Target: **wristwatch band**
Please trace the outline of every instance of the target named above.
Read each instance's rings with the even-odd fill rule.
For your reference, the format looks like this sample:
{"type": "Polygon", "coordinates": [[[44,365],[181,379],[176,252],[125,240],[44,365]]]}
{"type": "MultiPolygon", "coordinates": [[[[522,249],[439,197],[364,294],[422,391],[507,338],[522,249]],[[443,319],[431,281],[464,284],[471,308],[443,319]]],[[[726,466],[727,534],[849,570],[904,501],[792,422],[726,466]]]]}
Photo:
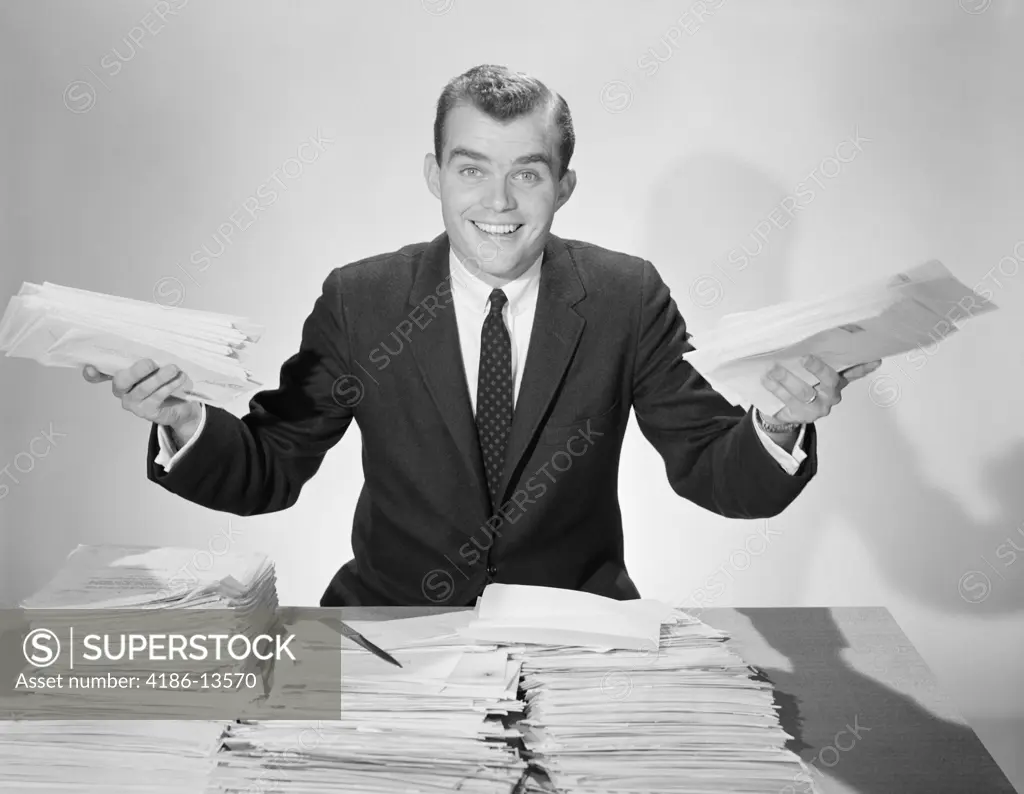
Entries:
{"type": "Polygon", "coordinates": [[[766,419],[759,409],[755,409],[756,420],[763,430],[770,433],[784,433],[791,432],[801,429],[801,423],[777,423],[766,420],[766,419]]]}

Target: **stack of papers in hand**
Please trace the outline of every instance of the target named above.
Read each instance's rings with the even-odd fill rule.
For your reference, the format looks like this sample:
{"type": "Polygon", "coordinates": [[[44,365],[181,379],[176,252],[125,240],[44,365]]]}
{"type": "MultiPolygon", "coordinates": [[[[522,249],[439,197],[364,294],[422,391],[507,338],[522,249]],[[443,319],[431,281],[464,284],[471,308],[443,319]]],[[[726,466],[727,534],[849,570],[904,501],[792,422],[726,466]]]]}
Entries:
{"type": "Polygon", "coordinates": [[[334,655],[333,678],[319,681],[301,661],[310,659],[311,631],[299,631],[304,641],[295,671],[288,672],[286,663],[278,663],[268,707],[272,711],[275,699],[288,691],[289,711],[295,711],[295,690],[303,690],[311,700],[332,700],[339,711],[332,720],[271,720],[231,725],[219,758],[212,791],[227,792],[272,790],[280,794],[337,791],[420,794],[455,791],[485,794],[509,794],[527,768],[513,745],[521,734],[507,723],[524,707],[517,697],[521,663],[510,659],[507,650],[465,639],[459,633],[474,616],[468,611],[379,621],[350,621],[348,625],[393,655],[403,667],[392,666],[328,628],[324,638],[324,652],[334,655]],[[341,640],[340,670],[336,660],[341,640]]]}
{"type": "Polygon", "coordinates": [[[837,371],[938,343],[976,316],[995,310],[997,306],[958,281],[942,263],[935,260],[866,287],[811,301],[786,303],[722,318],[717,327],[691,341],[697,349],[682,356],[724,397],[737,407],[753,405],[766,415],[775,415],[785,405],[761,384],[761,379],[777,362],[812,387],[820,383],[817,377],[802,366],[799,359],[812,353],[837,371]]]}
{"type": "Polygon", "coordinates": [[[757,679],[739,656],[724,644],[728,636],[669,606],[646,600],[619,602],[588,594],[535,587],[490,585],[478,605],[479,620],[469,624],[465,634],[496,639],[505,625],[510,643],[531,643],[508,649],[522,664],[527,710],[522,724],[528,760],[545,772],[547,779],[531,781],[526,791],[586,792],[708,794],[721,791],[772,794],[787,790],[817,792],[809,771],[796,754],[784,748],[790,737],[781,727],[770,683],[757,679]],[[623,618],[633,614],[636,628],[616,637],[603,626],[624,625],[623,618]],[[566,641],[552,644],[549,637],[559,623],[566,641]],[[660,637],[651,637],[650,620],[660,620],[660,637]],[[587,637],[581,627],[598,627],[587,637]]]}
{"type": "MultiPolygon", "coordinates": [[[[0,698],[0,714],[20,716],[19,721],[0,721],[0,792],[10,780],[17,791],[38,791],[50,794],[108,792],[183,794],[206,790],[220,742],[231,719],[224,704],[236,693],[199,688],[201,672],[238,671],[242,663],[233,659],[156,663],[145,659],[83,662],[81,652],[70,669],[69,629],[78,643],[85,634],[143,634],[180,632],[187,637],[204,632],[208,615],[221,615],[215,630],[250,637],[275,632],[277,599],[274,565],[263,555],[195,549],[105,545],[79,545],[50,582],[21,603],[30,630],[51,631],[61,642],[59,657],[46,668],[24,667],[26,676],[63,677],[63,688],[13,692],[13,696],[0,698]],[[69,688],[72,675],[80,682],[109,672],[118,677],[141,676],[140,685],[129,692],[97,685],[69,688]],[[172,671],[191,674],[192,686],[146,687],[145,677],[160,663],[172,671]]],[[[238,689],[239,702],[265,697],[267,680],[261,676],[257,687],[238,689]]]]}
{"type": "Polygon", "coordinates": [[[222,405],[261,387],[244,366],[247,347],[260,339],[264,329],[239,317],[174,307],[66,287],[45,282],[42,286],[25,282],[17,295],[11,298],[0,323],[0,348],[9,356],[33,359],[47,366],[72,367],[91,365],[109,376],[147,357],[160,366],[175,364],[192,382],[177,393],[178,397],[222,405]]]}

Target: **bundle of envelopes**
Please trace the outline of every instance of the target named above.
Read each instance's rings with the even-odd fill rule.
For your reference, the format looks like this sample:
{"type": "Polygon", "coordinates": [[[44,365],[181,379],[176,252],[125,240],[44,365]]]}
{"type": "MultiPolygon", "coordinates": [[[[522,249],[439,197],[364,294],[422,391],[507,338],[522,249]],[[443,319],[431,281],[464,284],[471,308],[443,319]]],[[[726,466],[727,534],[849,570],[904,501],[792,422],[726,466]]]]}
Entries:
{"type": "Polygon", "coordinates": [[[215,792],[277,791],[281,794],[340,791],[420,794],[451,791],[510,794],[526,768],[515,747],[520,734],[509,723],[524,707],[517,697],[521,663],[511,659],[507,650],[459,635],[473,614],[468,612],[369,622],[349,622],[349,626],[392,653],[402,667],[392,666],[324,626],[322,650],[334,664],[311,665],[316,635],[306,627],[300,629],[299,661],[291,671],[286,664],[278,663],[267,711],[279,708],[283,717],[296,711],[302,698],[330,707],[322,720],[275,718],[268,721],[245,722],[229,727],[213,778],[215,792]]]}
{"type": "MultiPolygon", "coordinates": [[[[42,669],[26,666],[22,672],[39,677],[64,677],[62,689],[12,690],[5,680],[0,713],[22,718],[0,723],[0,790],[43,792],[150,792],[168,794],[203,791],[211,773],[220,740],[231,718],[225,705],[236,693],[198,689],[203,661],[169,662],[168,672],[190,673],[192,686],[145,685],[145,678],[161,663],[100,659],[86,663],[82,647],[69,647],[89,635],[166,633],[177,629],[187,636],[202,633],[215,622],[217,630],[254,636],[275,631],[277,600],[274,566],[266,556],[225,551],[215,554],[200,549],[102,545],[78,546],[47,585],[21,603],[28,630],[50,632],[61,642],[57,659],[42,669]],[[130,690],[113,689],[96,682],[108,672],[120,677],[140,676],[139,685],[130,690]],[[72,676],[80,683],[70,687],[72,676]]],[[[265,696],[266,681],[261,678],[256,689],[239,688],[238,700],[265,696]]],[[[211,676],[227,662],[237,672],[239,661],[227,659],[205,669],[211,676]]],[[[111,644],[108,648],[116,655],[121,649],[111,644]]]]}
{"type": "Polygon", "coordinates": [[[661,602],[643,600],[619,602],[580,592],[491,584],[483,594],[466,636],[517,644],[513,657],[522,660],[527,711],[521,724],[529,761],[547,776],[530,780],[527,791],[705,794],[721,791],[772,794],[785,790],[817,791],[808,769],[784,744],[791,738],[781,727],[770,684],[757,678],[738,655],[724,644],[728,636],[661,602]]]}
{"type": "Polygon", "coordinates": [[[901,354],[917,348],[934,347],[975,317],[996,310],[995,303],[964,285],[940,262],[935,260],[883,280],[846,292],[808,301],[784,303],[758,310],[725,316],[714,329],[691,339],[696,348],[683,356],[715,389],[734,405],[758,407],[765,415],[774,415],[784,407],[782,401],[763,386],[760,379],[778,362],[810,386],[816,386],[820,379],[801,364],[801,358],[812,353],[838,372],[860,364],[901,354]]]}
{"type": "Polygon", "coordinates": [[[48,366],[69,367],[93,366],[105,374],[113,374],[147,357],[160,366],[175,365],[188,376],[190,383],[178,391],[180,397],[222,405],[261,387],[244,365],[249,344],[258,341],[265,329],[240,317],[176,307],[97,293],[44,282],[40,285],[25,282],[17,295],[11,298],[0,322],[0,347],[8,356],[28,358],[48,366]]]}

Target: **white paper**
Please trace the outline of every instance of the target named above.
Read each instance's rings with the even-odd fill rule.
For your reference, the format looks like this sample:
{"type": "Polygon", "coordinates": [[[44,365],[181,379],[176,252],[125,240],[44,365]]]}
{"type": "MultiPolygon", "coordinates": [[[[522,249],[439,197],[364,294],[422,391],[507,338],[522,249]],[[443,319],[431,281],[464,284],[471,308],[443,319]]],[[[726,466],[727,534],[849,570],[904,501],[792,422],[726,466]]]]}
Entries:
{"type": "Polygon", "coordinates": [[[994,303],[977,294],[953,276],[941,262],[934,260],[870,285],[808,301],[790,302],[725,317],[714,329],[691,340],[696,349],[682,355],[728,401],[743,408],[754,404],[765,415],[775,415],[785,404],[761,384],[761,378],[776,364],[781,364],[811,387],[819,380],[799,363],[801,358],[811,353],[839,372],[856,365],[905,353],[917,347],[932,346],[965,326],[970,319],[997,309],[994,303]]]}
{"type": "Polygon", "coordinates": [[[261,337],[262,327],[233,316],[170,307],[46,283],[42,285],[24,283],[18,295],[11,298],[0,322],[0,348],[10,357],[29,358],[47,366],[79,368],[89,364],[108,376],[147,357],[160,366],[175,364],[189,379],[174,396],[222,406],[261,387],[246,367],[249,346],[261,337]]]}

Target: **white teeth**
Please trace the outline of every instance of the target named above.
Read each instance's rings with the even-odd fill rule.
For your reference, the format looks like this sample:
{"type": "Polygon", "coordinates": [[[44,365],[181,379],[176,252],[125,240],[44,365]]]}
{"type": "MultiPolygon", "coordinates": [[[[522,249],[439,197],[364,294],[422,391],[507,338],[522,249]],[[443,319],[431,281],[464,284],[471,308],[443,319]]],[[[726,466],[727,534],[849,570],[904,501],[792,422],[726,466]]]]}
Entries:
{"type": "Polygon", "coordinates": [[[522,224],[510,224],[496,225],[473,222],[476,227],[488,234],[509,234],[517,230],[522,224]]]}

